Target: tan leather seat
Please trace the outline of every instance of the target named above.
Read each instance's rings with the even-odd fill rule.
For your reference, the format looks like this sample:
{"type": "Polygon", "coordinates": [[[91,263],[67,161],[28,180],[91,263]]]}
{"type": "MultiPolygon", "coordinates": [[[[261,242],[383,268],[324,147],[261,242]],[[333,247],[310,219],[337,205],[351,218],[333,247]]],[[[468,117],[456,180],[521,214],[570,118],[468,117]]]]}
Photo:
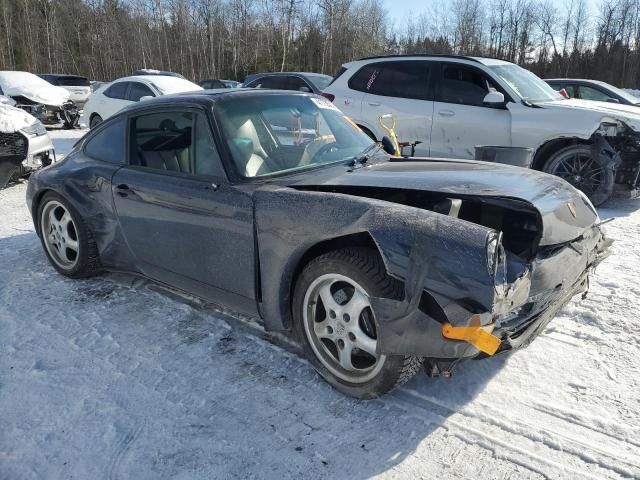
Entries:
{"type": "Polygon", "coordinates": [[[235,137],[236,141],[235,143],[237,155],[238,168],[247,177],[253,177],[274,171],[269,165],[268,155],[262,147],[260,141],[257,131],[251,119],[246,119],[237,129],[235,137]]]}

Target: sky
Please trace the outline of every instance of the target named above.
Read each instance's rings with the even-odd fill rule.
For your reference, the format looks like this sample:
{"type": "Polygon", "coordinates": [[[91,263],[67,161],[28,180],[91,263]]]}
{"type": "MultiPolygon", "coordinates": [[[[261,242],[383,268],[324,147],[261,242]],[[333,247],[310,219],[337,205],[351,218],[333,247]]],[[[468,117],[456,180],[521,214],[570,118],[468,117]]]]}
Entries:
{"type": "MultiPolygon", "coordinates": [[[[431,9],[432,5],[439,3],[445,3],[449,0],[383,0],[384,7],[388,10],[390,20],[394,21],[398,27],[402,22],[406,20],[411,13],[415,16],[431,9]]],[[[598,0],[588,0],[587,2],[592,12],[593,12],[598,0]]],[[[557,0],[553,3],[560,5],[568,5],[571,0],[557,0]]]]}

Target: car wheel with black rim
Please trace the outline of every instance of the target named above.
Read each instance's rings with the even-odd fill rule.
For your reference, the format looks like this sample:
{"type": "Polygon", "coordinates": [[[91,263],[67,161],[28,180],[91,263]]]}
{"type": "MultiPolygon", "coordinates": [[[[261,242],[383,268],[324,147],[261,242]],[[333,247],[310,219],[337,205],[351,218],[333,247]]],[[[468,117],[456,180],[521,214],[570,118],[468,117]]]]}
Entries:
{"type": "Polygon", "coordinates": [[[599,206],[611,197],[613,192],[615,177],[613,170],[608,165],[608,158],[601,156],[594,156],[590,145],[572,145],[559,150],[553,154],[545,164],[544,171],[562,178],[578,189],[585,193],[595,206],[599,206]]]}
{"type": "Polygon", "coordinates": [[[59,195],[49,191],[43,198],[38,209],[38,223],[40,237],[46,254],[50,262],[59,273],[72,278],[82,278],[94,275],[100,268],[97,246],[92,234],[79,214],[70,206],[68,202],[59,195]]]}
{"type": "Polygon", "coordinates": [[[412,378],[422,365],[422,358],[402,355],[384,355],[378,352],[378,322],[371,303],[371,297],[402,298],[402,284],[387,275],[381,260],[374,250],[365,248],[347,248],[333,251],[322,255],[309,262],[300,274],[296,285],[293,302],[295,329],[307,356],[316,369],[327,381],[344,394],[363,399],[377,398],[412,378]]]}

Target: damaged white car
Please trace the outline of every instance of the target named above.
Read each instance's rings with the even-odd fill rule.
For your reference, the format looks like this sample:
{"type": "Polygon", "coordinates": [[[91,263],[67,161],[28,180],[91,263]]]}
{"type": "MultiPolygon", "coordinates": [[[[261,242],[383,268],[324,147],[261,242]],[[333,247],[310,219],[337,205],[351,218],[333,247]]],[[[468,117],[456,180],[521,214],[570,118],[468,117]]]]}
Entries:
{"type": "Polygon", "coordinates": [[[24,111],[6,104],[0,103],[0,189],[10,182],[19,179],[44,166],[51,164],[54,159],[54,148],[43,124],[38,120],[24,111]]]}
{"type": "Polygon", "coordinates": [[[0,95],[8,96],[16,102],[16,106],[40,120],[44,125],[55,126],[62,124],[64,128],[69,129],[75,128],[79,126],[80,113],[77,107],[71,99],[69,91],[64,88],[52,85],[43,79],[29,72],[15,71],[0,71],[0,95]]]}
{"type": "Polygon", "coordinates": [[[345,64],[331,85],[325,89],[323,95],[332,101],[374,139],[381,140],[386,131],[379,123],[380,115],[391,114],[397,119],[396,133],[400,142],[414,143],[415,155],[493,161],[541,170],[561,177],[587,194],[595,205],[601,204],[611,196],[615,187],[634,195],[640,185],[640,113],[636,107],[609,103],[566,99],[534,74],[512,63],[488,58],[453,56],[418,56],[371,57],[345,64]]]}

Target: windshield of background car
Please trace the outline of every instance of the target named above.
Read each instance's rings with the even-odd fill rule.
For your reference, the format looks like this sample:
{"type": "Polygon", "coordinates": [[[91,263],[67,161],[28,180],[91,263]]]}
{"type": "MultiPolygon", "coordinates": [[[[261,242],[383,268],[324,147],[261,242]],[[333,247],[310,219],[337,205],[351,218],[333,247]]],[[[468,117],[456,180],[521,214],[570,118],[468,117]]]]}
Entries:
{"type": "Polygon", "coordinates": [[[199,90],[203,90],[202,87],[187,80],[177,77],[156,75],[148,80],[163,94],[166,95],[174,93],[179,93],[199,90]]]}
{"type": "Polygon", "coordinates": [[[531,103],[535,103],[559,100],[564,100],[564,97],[545,82],[534,74],[527,70],[516,65],[511,64],[509,65],[495,65],[490,67],[492,71],[500,77],[504,81],[524,100],[531,103]]]}
{"type": "Polygon", "coordinates": [[[88,79],[84,77],[76,76],[67,76],[63,77],[58,77],[56,85],[61,86],[76,86],[89,87],[90,83],[88,79]]]}
{"type": "Polygon", "coordinates": [[[327,75],[308,75],[307,73],[306,77],[320,92],[327,88],[334,78],[327,75]]]}
{"type": "Polygon", "coordinates": [[[373,141],[329,101],[323,97],[288,94],[269,94],[239,96],[220,99],[216,104],[214,111],[222,128],[223,136],[230,150],[237,172],[243,177],[259,177],[294,172],[310,168],[349,161],[359,156],[373,145],[373,141]]]}
{"type": "Polygon", "coordinates": [[[630,93],[626,91],[604,82],[597,82],[607,88],[630,103],[633,104],[640,104],[640,98],[635,96],[630,93]]]}

